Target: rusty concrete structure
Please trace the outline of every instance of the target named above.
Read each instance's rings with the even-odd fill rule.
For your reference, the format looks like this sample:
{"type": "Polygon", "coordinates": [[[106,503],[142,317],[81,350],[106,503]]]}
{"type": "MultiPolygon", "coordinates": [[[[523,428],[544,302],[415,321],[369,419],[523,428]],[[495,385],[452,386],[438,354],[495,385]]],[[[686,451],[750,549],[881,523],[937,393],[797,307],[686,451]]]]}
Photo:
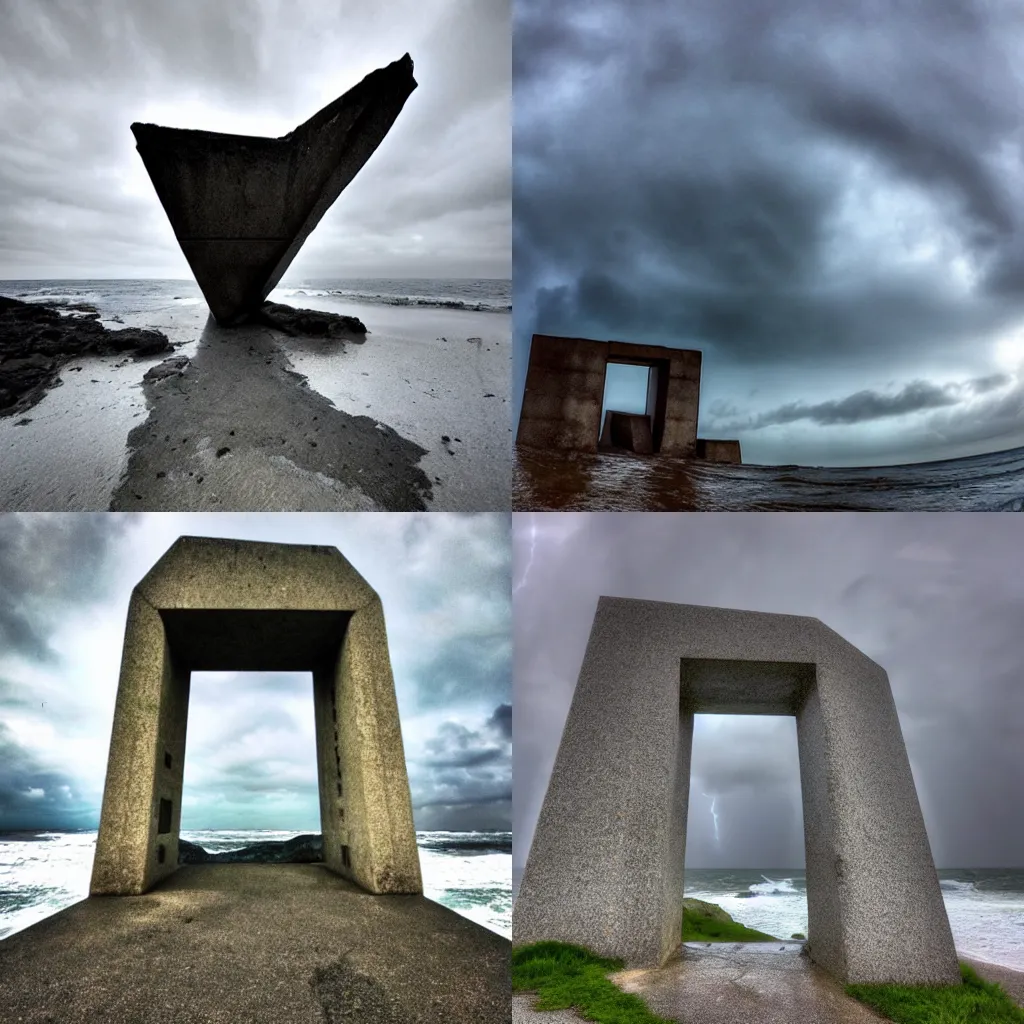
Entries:
{"type": "Polygon", "coordinates": [[[584,946],[637,968],[659,966],[680,946],[691,750],[695,713],[790,715],[796,718],[803,806],[810,958],[843,983],[959,984],[957,956],[886,670],[816,618],[601,596],[580,672],[513,913],[513,945],[552,939],[584,946]]]}
{"type": "Polygon", "coordinates": [[[517,434],[517,444],[527,447],[584,451],[617,450],[698,458],[706,451],[724,455],[723,444],[736,446],[723,461],[739,461],[739,442],[708,442],[712,448],[702,447],[697,435],[702,353],[696,350],[536,334],[532,337],[526,385],[517,434]],[[602,421],[606,379],[610,363],[649,367],[646,411],[640,414],[608,409],[602,421]]]}
{"type": "Polygon", "coordinates": [[[239,323],[255,313],[280,280],[309,234],[382,142],[416,86],[410,54],[370,75],[282,138],[253,137],[135,123],[131,125],[138,150],[184,254],[216,320],[224,326],[239,323]]]}
{"type": "Polygon", "coordinates": [[[736,440],[704,439],[698,439],[696,449],[696,457],[709,461],[737,464],[742,463],[740,442],[736,440]]]}
{"type": "Polygon", "coordinates": [[[312,677],[324,866],[372,893],[423,893],[409,787],[382,606],[377,594],[336,548],[182,536],[134,588],[130,601],[90,893],[94,895],[139,895],[178,870],[178,847],[190,677],[193,671],[309,671],[312,677]]]}

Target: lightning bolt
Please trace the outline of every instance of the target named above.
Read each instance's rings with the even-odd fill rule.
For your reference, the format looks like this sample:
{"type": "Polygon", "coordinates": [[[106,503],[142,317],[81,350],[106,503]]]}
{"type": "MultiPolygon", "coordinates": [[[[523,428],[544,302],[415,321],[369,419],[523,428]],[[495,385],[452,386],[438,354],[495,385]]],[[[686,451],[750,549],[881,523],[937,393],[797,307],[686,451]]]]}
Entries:
{"type": "Polygon", "coordinates": [[[716,801],[717,797],[711,796],[703,792],[702,795],[711,800],[711,805],[710,810],[713,818],[716,842],[716,845],[720,845],[719,827],[718,816],[716,810],[716,801]]]}
{"type": "Polygon", "coordinates": [[[535,515],[531,513],[530,518],[529,539],[530,541],[529,552],[526,564],[518,584],[515,585],[512,590],[513,595],[525,585],[534,560],[535,549],[537,534],[537,523],[535,515]]]}

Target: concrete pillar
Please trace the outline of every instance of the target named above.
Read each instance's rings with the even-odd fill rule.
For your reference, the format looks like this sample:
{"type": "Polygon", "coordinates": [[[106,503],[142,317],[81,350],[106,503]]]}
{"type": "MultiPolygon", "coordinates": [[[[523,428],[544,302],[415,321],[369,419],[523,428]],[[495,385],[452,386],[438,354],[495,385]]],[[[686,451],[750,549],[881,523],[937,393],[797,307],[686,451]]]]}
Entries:
{"type": "Polygon", "coordinates": [[[680,943],[682,880],[694,713],[793,714],[797,719],[804,811],[811,958],[846,982],[959,983],[959,968],[886,672],[816,619],[601,597],[513,915],[514,944],[553,939],[583,945],[635,967],[659,966],[680,943]]]}

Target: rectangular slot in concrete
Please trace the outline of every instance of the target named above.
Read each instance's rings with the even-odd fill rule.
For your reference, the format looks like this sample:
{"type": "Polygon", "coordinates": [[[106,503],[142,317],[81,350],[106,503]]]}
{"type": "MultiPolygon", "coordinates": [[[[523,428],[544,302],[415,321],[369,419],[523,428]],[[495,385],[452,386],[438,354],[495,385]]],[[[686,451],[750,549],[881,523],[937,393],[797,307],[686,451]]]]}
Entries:
{"type": "Polygon", "coordinates": [[[351,867],[350,853],[349,848],[346,844],[341,847],[342,862],[343,866],[347,868],[351,867]]]}
{"type": "Polygon", "coordinates": [[[172,755],[168,752],[165,751],[164,756],[164,762],[165,768],[170,769],[172,766],[172,755]]]}
{"type": "Polygon", "coordinates": [[[171,831],[172,811],[172,801],[161,797],[159,809],[158,834],[166,834],[171,831]]]}

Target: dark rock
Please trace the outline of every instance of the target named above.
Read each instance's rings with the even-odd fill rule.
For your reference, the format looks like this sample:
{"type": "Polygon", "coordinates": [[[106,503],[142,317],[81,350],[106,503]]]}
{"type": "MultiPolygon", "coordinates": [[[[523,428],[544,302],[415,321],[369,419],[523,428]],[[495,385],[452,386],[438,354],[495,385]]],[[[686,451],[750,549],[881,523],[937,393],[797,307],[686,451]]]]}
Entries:
{"type": "Polygon", "coordinates": [[[174,356],[149,369],[144,377],[144,381],[156,381],[183,373],[190,361],[187,356],[174,356]]]}
{"type": "Polygon", "coordinates": [[[224,863],[314,863],[323,861],[322,836],[313,834],[304,834],[285,841],[266,841],[241,849],[216,854],[210,853],[197,844],[180,839],[178,864],[224,863]]]}
{"type": "Polygon", "coordinates": [[[172,350],[168,340],[162,333],[133,328],[119,331],[109,331],[95,319],[85,319],[81,316],[63,316],[54,308],[0,296],[0,417],[24,412],[38,402],[48,389],[59,384],[59,371],[72,359],[82,355],[106,355],[128,351],[138,359],[172,350]]]}
{"type": "Polygon", "coordinates": [[[283,304],[265,302],[261,310],[258,321],[291,336],[303,335],[315,337],[347,338],[359,341],[364,340],[368,329],[358,317],[332,313],[294,308],[283,304]]]}

